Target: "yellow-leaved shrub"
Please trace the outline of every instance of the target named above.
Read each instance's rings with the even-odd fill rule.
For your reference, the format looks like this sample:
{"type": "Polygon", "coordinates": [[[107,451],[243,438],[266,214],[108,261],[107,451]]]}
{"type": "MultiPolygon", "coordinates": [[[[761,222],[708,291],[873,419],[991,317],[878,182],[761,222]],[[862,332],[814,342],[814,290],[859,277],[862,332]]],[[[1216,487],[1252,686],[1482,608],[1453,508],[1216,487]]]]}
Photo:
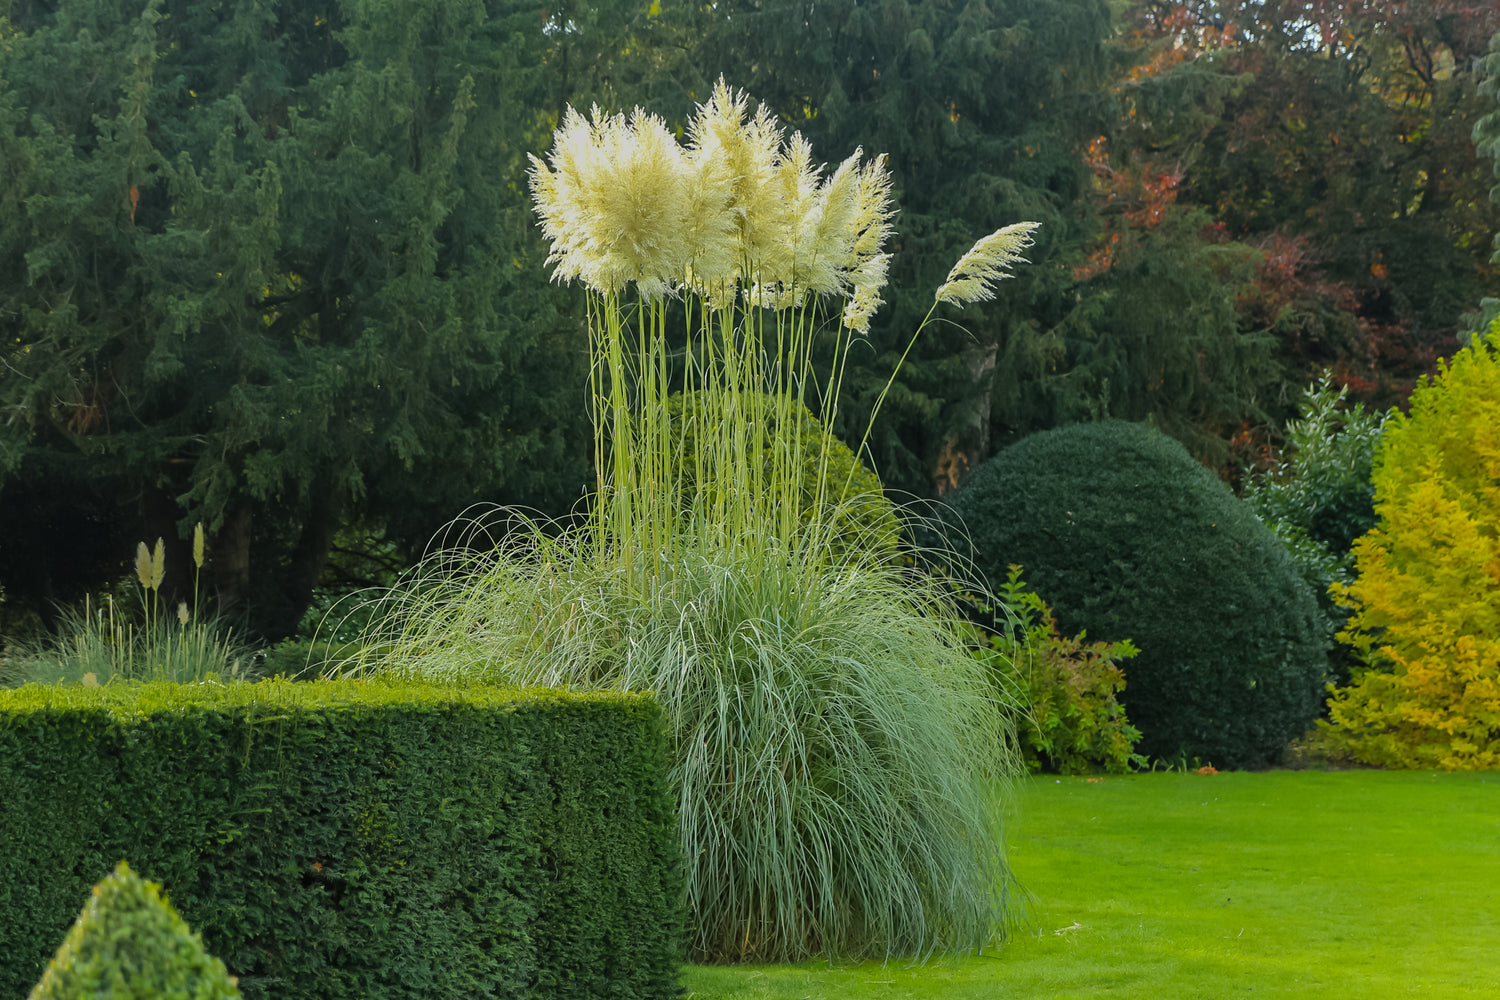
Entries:
{"type": "Polygon", "coordinates": [[[1335,689],[1321,734],[1330,745],[1365,763],[1389,767],[1487,768],[1500,766],[1500,348],[1500,322],[1495,323],[1489,345],[1479,339],[1440,366],[1439,374],[1413,392],[1409,416],[1395,415],[1387,425],[1372,473],[1378,526],[1354,543],[1357,576],[1353,584],[1332,587],[1335,600],[1354,612],[1340,639],[1353,645],[1366,665],[1345,688],[1335,689]]]}

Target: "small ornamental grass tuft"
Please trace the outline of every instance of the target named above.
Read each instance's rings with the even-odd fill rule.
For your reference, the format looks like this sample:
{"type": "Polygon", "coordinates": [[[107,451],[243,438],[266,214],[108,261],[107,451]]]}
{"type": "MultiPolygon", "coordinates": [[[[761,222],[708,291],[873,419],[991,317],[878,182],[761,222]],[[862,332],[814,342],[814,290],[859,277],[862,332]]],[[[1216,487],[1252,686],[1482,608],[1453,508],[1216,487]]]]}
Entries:
{"type": "MultiPolygon", "coordinates": [[[[193,608],[181,600],[170,617],[156,612],[165,575],[165,541],[158,539],[153,552],[143,541],[138,546],[134,571],[141,588],[142,622],[118,607],[113,595],[106,595],[99,604],[87,597],[82,608],[63,608],[54,638],[16,645],[0,672],[0,686],[39,683],[82,683],[91,687],[116,680],[191,683],[212,679],[253,679],[252,650],[220,621],[197,613],[198,580],[195,573],[193,608]]],[[[193,554],[196,570],[200,572],[205,559],[202,525],[195,528],[193,554]]]]}
{"type": "MultiPolygon", "coordinates": [[[[1021,769],[1008,736],[1011,707],[970,651],[949,591],[893,558],[900,517],[872,498],[871,475],[831,438],[847,354],[880,303],[892,209],[885,160],[856,153],[825,176],[801,135],[786,139],[770,114],[720,81],[678,144],[660,118],[566,112],[547,163],[533,157],[532,189],[557,279],[587,285],[597,481],[583,526],[560,534],[521,517],[510,520],[501,545],[459,545],[438,553],[392,603],[349,670],[378,669],[431,678],[656,691],[671,721],[695,956],[718,961],[794,959],[814,954],[872,956],[983,948],[1004,925],[1008,884],[996,788],[1021,769]]],[[[1026,241],[1008,239],[1008,258],[986,249],[944,302],[981,299],[1026,241]]]]}
{"type": "Polygon", "coordinates": [[[98,686],[113,681],[169,681],[189,684],[217,677],[224,680],[253,678],[252,650],[216,622],[195,620],[182,605],[170,621],[156,620],[142,626],[120,612],[112,598],[107,597],[100,607],[87,600],[82,608],[64,609],[55,639],[16,646],[8,670],[15,683],[81,683],[98,686]]]}

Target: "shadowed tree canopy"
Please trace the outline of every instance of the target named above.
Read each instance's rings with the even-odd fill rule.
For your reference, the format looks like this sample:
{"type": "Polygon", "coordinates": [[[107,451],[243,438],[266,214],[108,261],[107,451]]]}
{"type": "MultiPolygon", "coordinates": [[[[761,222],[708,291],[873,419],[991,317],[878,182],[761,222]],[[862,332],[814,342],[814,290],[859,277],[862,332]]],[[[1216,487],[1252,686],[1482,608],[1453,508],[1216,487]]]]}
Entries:
{"type": "Polygon", "coordinates": [[[1132,124],[1120,82],[1140,55],[1118,47],[1108,3],[1046,0],[832,3],[763,0],[713,4],[699,18],[700,65],[717,69],[767,101],[831,160],[859,147],[888,153],[901,207],[888,304],[878,316],[838,426],[861,429],[868,409],[952,263],[978,235],[1019,219],[1039,220],[1038,242],[995,303],[946,315],[952,322],[927,331],[891,394],[871,442],[871,458],[888,485],[921,495],[945,491],[994,449],[1035,430],[1104,417],[1154,421],[1202,456],[1222,463],[1228,439],[1247,418],[1260,418],[1278,375],[1267,333],[1237,309],[1238,292],[1252,287],[1257,252],[1212,232],[1214,218],[1200,206],[1174,204],[1178,176],[1131,160],[1132,124]]]}
{"type": "MultiPolygon", "coordinates": [[[[1221,466],[1237,441],[1289,414],[1312,372],[1330,364],[1370,398],[1393,399],[1495,282],[1489,247],[1500,218],[1469,134],[1492,153],[1500,114],[1476,85],[1500,8],[1457,0],[1254,2],[1250,0],[717,0],[331,0],[213,3],[200,0],[0,0],[0,520],[0,584],[13,601],[67,600],[120,576],[139,539],[185,538],[199,519],[210,528],[213,586],[267,635],[290,630],[324,569],[337,531],[351,526],[409,554],[473,501],[522,503],[565,514],[589,479],[583,294],[550,286],[524,181],[525,153],[545,151],[563,106],[644,107],[679,125],[721,74],[803,132],[820,158],[887,153],[900,209],[888,300],[853,360],[834,427],[853,440],[951,264],[980,236],[1020,219],[1039,221],[1038,241],[995,302],[948,310],[915,347],[877,422],[868,458],[890,488],[921,496],[941,493],[997,448],[1032,431],[1106,416],[1153,423],[1221,466]]],[[[192,578],[180,544],[166,586],[192,578]]]]}
{"type": "MultiPolygon", "coordinates": [[[[1483,76],[1478,89],[1482,98],[1487,98],[1490,103],[1486,105],[1487,111],[1475,124],[1472,136],[1479,154],[1492,159],[1493,179],[1497,182],[1488,193],[1493,204],[1500,205],[1500,108],[1495,108],[1495,102],[1500,102],[1500,29],[1490,39],[1487,55],[1478,63],[1483,76]]],[[[1492,264],[1500,265],[1500,231],[1494,237],[1495,252],[1491,259],[1492,264]]]]}
{"type": "Polygon", "coordinates": [[[271,635],[295,625],[341,523],[371,521],[410,546],[475,500],[536,503],[566,511],[586,476],[586,426],[578,404],[586,354],[580,317],[546,287],[523,180],[524,154],[544,144],[561,98],[590,98],[588,46],[616,42],[596,13],[575,21],[556,4],[473,0],[342,0],[216,4],[178,0],[63,0],[4,4],[0,30],[0,374],[0,506],[7,526],[0,571],[13,594],[69,598],[68,587],[98,585],[147,536],[186,537],[197,520],[208,525],[218,594],[271,635]]]}

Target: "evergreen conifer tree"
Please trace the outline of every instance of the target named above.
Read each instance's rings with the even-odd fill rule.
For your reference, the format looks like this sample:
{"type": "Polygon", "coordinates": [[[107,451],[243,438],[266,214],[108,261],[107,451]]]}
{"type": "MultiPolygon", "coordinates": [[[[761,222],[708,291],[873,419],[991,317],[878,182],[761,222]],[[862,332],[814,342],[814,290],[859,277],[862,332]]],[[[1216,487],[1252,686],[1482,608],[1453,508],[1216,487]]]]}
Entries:
{"type": "MultiPolygon", "coordinates": [[[[560,308],[537,277],[539,248],[521,180],[525,151],[541,143],[558,75],[547,63],[575,40],[556,37],[535,7],[467,0],[273,2],[235,6],[169,0],[64,0],[56,5],[20,5],[6,22],[0,63],[0,503],[14,539],[0,559],[0,575],[63,574],[84,538],[96,552],[127,554],[145,516],[146,534],[183,537],[200,520],[209,527],[217,592],[268,633],[287,632],[302,612],[337,529],[351,520],[384,526],[390,536],[414,547],[476,499],[540,502],[562,510],[575,498],[586,473],[586,422],[576,404],[585,351],[579,319],[560,308]]],[[[59,580],[33,575],[24,590],[64,597],[59,580]]]]}

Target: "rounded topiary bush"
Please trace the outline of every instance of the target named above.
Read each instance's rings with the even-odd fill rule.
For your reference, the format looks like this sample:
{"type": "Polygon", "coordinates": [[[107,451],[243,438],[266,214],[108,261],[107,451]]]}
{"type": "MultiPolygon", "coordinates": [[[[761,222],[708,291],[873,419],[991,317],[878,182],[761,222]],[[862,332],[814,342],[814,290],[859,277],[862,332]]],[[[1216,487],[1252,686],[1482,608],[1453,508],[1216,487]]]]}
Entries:
{"type": "Polygon", "coordinates": [[[111,874],[94,887],[91,897],[28,1000],[137,1000],[148,997],[158,1000],[239,1000],[240,993],[222,962],[207,953],[200,940],[162,896],[158,885],[140,879],[123,860],[111,874]]]}
{"type": "Polygon", "coordinates": [[[1242,501],[1172,439],[1139,424],[1108,421],[1069,426],[1028,436],[979,468],[950,499],[949,515],[977,570],[994,589],[1005,582],[1008,565],[1020,564],[1032,588],[1052,607],[1065,634],[1085,630],[1091,639],[1109,642],[1130,638],[1141,653],[1125,667],[1126,686],[1119,699],[1142,736],[1138,751],[1162,759],[1196,758],[1221,767],[1254,767],[1274,761],[1289,741],[1309,729],[1318,713],[1327,659],[1315,600],[1283,546],[1242,501]]]}

